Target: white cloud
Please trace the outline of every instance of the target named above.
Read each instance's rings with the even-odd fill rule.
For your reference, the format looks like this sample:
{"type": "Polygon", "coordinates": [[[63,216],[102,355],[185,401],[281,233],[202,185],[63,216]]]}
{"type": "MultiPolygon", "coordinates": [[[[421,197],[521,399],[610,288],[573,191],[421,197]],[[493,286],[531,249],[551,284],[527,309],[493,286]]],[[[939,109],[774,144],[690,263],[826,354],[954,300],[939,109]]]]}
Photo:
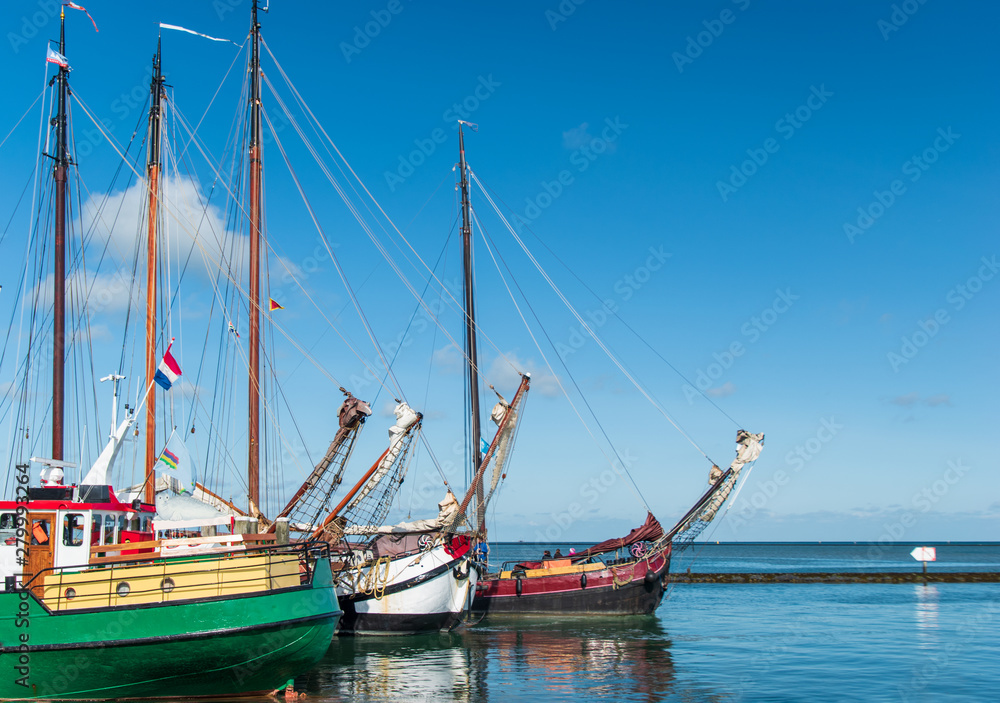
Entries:
{"type": "Polygon", "coordinates": [[[706,391],[706,395],[717,398],[730,396],[736,392],[736,386],[731,382],[727,382],[719,387],[711,388],[706,391]]]}
{"type": "Polygon", "coordinates": [[[589,124],[585,122],[576,127],[571,129],[563,133],[563,144],[566,149],[575,150],[592,142],[594,138],[589,133],[589,124]]]}
{"type": "Polygon", "coordinates": [[[541,366],[532,359],[521,360],[518,355],[517,350],[512,350],[494,359],[484,374],[487,380],[497,386],[497,390],[503,394],[507,400],[512,400],[510,395],[517,389],[521,379],[517,371],[531,373],[531,391],[549,397],[560,396],[562,392],[557,381],[557,377],[550,373],[546,367],[541,366]]]}
{"type": "Polygon", "coordinates": [[[890,400],[891,403],[903,407],[910,407],[916,404],[919,400],[919,394],[915,392],[904,395],[895,397],[890,400]]]}
{"type": "Polygon", "coordinates": [[[432,359],[433,364],[439,373],[452,375],[461,373],[465,367],[464,356],[454,345],[450,344],[434,351],[432,359]]]}
{"type": "MultiPolygon", "coordinates": [[[[189,272],[215,273],[222,263],[224,253],[226,259],[237,259],[242,254],[244,237],[234,240],[232,233],[226,233],[224,215],[216,205],[205,203],[205,198],[198,183],[188,177],[178,175],[165,178],[161,182],[162,190],[159,208],[161,216],[160,250],[177,275],[190,256],[191,264],[202,264],[188,267],[189,272]]],[[[120,262],[131,264],[137,241],[145,240],[147,191],[145,182],[137,182],[125,190],[105,195],[93,195],[82,205],[84,231],[93,233],[89,247],[95,254],[107,244],[109,252],[120,262]]]]}

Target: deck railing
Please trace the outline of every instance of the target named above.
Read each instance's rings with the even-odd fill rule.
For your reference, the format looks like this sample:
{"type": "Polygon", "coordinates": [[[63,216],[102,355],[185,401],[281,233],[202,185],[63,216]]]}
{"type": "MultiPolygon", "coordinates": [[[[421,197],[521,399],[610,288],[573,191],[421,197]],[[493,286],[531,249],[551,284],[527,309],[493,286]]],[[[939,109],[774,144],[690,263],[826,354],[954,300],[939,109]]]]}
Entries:
{"type": "MultiPolygon", "coordinates": [[[[288,544],[190,553],[178,556],[164,555],[159,551],[128,555],[99,557],[87,565],[56,567],[41,570],[21,587],[34,592],[45,606],[54,612],[96,607],[141,605],[272,591],[312,584],[317,559],[329,559],[329,547],[321,543],[288,544]]],[[[152,542],[99,546],[101,552],[123,549],[153,549],[152,542]]],[[[241,542],[252,544],[263,540],[248,539],[241,542]]],[[[254,539],[260,535],[243,535],[254,539]]],[[[188,544],[193,540],[177,540],[188,544]]]]}

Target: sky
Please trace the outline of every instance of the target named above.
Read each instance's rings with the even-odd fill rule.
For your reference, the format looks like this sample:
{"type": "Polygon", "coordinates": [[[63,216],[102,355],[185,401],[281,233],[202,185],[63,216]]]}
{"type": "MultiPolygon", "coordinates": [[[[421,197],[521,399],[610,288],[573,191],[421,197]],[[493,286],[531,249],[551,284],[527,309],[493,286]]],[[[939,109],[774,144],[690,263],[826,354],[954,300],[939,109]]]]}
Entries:
{"type": "MultiPolygon", "coordinates": [[[[599,0],[497,4],[442,2],[273,3],[261,17],[265,75],[288,105],[283,70],[372,195],[420,255],[458,293],[461,257],[454,225],[458,118],[479,125],[465,134],[469,165],[507,215],[543,269],[659,408],[650,403],[565,307],[478,190],[472,194],[478,226],[509,267],[501,278],[482,239],[476,242],[477,300],[485,378],[510,399],[521,369],[534,381],[506,481],[490,510],[491,537],[502,540],[588,541],[611,537],[643,522],[646,507],[670,524],[706,489],[710,464],[729,465],[737,428],[766,433],[765,451],[726,514],[703,537],[721,541],[807,540],[872,542],[1000,539],[1000,478],[995,457],[1000,249],[997,237],[1000,152],[995,7],[969,2],[793,2],[612,3],[599,0]],[[608,457],[627,464],[636,489],[614,471],[608,457]],[[535,336],[528,333],[505,285],[524,291],[516,299],[535,336]]],[[[268,479],[274,505],[322,454],[334,431],[341,384],[374,405],[347,476],[359,476],[384,448],[393,394],[365,378],[363,363],[331,328],[330,320],[369,364],[379,362],[277,146],[285,151],[379,341],[406,341],[393,369],[405,399],[425,414],[425,434],[453,486],[462,488],[463,392],[460,354],[420,309],[317,167],[268,88],[264,107],[276,132],[264,146],[269,291],[283,306],[268,353],[287,405],[277,413],[289,460],[268,479]]],[[[124,214],[88,241],[88,261],[110,241],[110,263],[93,277],[107,304],[93,308],[97,376],[119,364],[127,299],[114,286],[130,265],[139,190],[113,178],[121,160],[82,110],[86,108],[120,144],[140,133],[159,21],[243,44],[249,24],[249,1],[127,3],[94,0],[86,5],[100,31],[79,11],[66,16],[83,213],[96,213],[106,191],[124,214]]],[[[37,158],[42,87],[52,72],[44,60],[46,39],[58,37],[57,5],[43,1],[3,3],[0,121],[1,316],[17,321],[14,291],[23,266],[30,208],[19,202],[37,158]]],[[[172,303],[168,330],[190,386],[170,401],[184,419],[191,402],[228,405],[224,433],[234,456],[241,454],[240,348],[211,307],[213,267],[223,256],[221,244],[185,276],[172,303]],[[232,380],[209,382],[221,353],[232,380]]],[[[163,30],[163,60],[171,101],[216,160],[223,159],[240,111],[246,52],[234,45],[163,30]]],[[[444,489],[425,449],[413,461],[391,517],[428,517],[444,489]]],[[[181,204],[211,191],[215,175],[193,147],[182,161],[193,165],[171,185],[181,204]]],[[[92,452],[106,434],[111,395],[102,385],[89,433],[92,452]]],[[[215,195],[206,217],[195,207],[186,218],[236,232],[224,203],[215,195]]],[[[240,472],[202,466],[237,503],[246,495],[240,472]]],[[[171,284],[191,246],[181,226],[170,246],[171,284]]],[[[439,317],[448,334],[461,341],[461,318],[448,309],[439,317]]],[[[14,381],[13,348],[0,368],[5,389],[14,381]]],[[[427,272],[404,264],[407,277],[422,292],[427,272]]]]}

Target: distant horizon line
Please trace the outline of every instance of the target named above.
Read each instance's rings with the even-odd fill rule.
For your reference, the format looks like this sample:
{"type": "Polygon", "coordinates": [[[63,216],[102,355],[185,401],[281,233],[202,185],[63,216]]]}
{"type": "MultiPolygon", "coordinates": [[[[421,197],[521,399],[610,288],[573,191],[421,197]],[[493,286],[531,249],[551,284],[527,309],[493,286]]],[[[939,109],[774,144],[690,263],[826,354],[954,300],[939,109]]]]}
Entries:
{"type": "MultiPolygon", "coordinates": [[[[802,545],[865,546],[878,545],[878,541],[834,541],[696,541],[689,544],[695,546],[716,545],[720,546],[733,545],[802,545]]],[[[1000,541],[973,541],[940,540],[932,541],[895,542],[889,545],[879,545],[885,547],[957,545],[964,546],[1000,546],[1000,541]]],[[[516,545],[520,544],[549,545],[592,545],[593,541],[494,541],[492,545],[516,545]]]]}

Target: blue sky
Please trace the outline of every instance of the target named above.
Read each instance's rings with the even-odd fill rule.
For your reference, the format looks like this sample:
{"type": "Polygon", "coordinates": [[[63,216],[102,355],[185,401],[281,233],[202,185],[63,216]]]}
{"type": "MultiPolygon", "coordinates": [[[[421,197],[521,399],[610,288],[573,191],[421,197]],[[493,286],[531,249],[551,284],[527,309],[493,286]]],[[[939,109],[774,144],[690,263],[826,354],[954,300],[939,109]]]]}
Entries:
{"type": "MultiPolygon", "coordinates": [[[[766,451],[730,512],[710,533],[717,540],[1000,540],[1000,480],[991,448],[997,422],[998,178],[996,8],[973,3],[785,3],[753,0],[690,4],[538,3],[275,3],[262,20],[265,41],[358,174],[426,261],[435,262],[454,221],[455,119],[464,115],[481,129],[465,137],[470,165],[486,185],[529,225],[524,240],[582,313],[601,306],[562,265],[562,261],[670,362],[740,425],[767,435],[766,451]]],[[[609,467],[555,383],[514,309],[481,242],[476,253],[480,324],[505,355],[537,378],[514,460],[490,521],[496,539],[599,539],[641,522],[644,510],[609,467]]],[[[476,210],[554,341],[562,343],[568,365],[653,510],[665,523],[683,512],[704,487],[709,465],[624,378],[591,339],[574,349],[574,322],[479,196],[476,210]]],[[[242,42],[249,23],[249,2],[123,4],[96,0],[87,5],[101,32],[80,12],[67,17],[73,89],[118,139],[127,140],[141,116],[159,21],[242,42]]],[[[273,143],[265,148],[272,290],[281,294],[285,330],[313,352],[336,381],[373,400],[376,385],[357,382],[363,366],[328,330],[306,294],[322,303],[360,348],[367,342],[273,143]],[[280,281],[278,254],[304,276],[305,292],[280,281]]],[[[287,146],[379,338],[388,344],[405,330],[416,305],[320,176],[286,123],[277,137],[287,146]]],[[[175,104],[190,122],[197,122],[222,84],[199,134],[217,156],[222,153],[238,104],[243,58],[223,83],[238,48],[165,31],[164,63],[175,104]]],[[[412,335],[395,369],[409,401],[427,414],[426,432],[440,460],[457,462],[462,433],[461,376],[443,333],[430,327],[412,335]]],[[[598,333],[717,464],[729,464],[736,427],[610,316],[598,333]]],[[[0,11],[4,35],[0,136],[6,137],[43,87],[45,40],[58,34],[47,2],[7,2],[0,11]]],[[[273,357],[310,454],[317,458],[329,441],[338,395],[335,385],[278,334],[273,357]]],[[[0,214],[9,219],[35,160],[39,112],[36,107],[1,148],[0,214]]],[[[201,364],[208,277],[191,276],[172,319],[188,333],[179,355],[187,375],[201,364]]],[[[430,509],[441,490],[424,453],[416,460],[394,515],[430,509]]],[[[77,159],[89,190],[104,192],[117,162],[100,137],[77,159]]],[[[4,243],[2,315],[24,254],[23,205],[4,243]]],[[[351,469],[359,472],[379,454],[388,424],[382,392],[351,469]]],[[[109,313],[107,339],[94,348],[101,368],[118,362],[121,335],[109,313]]],[[[454,236],[441,264],[446,280],[458,275],[461,257],[454,236]]],[[[561,381],[570,383],[552,348],[542,345],[561,381]]],[[[203,190],[212,179],[203,159],[196,167],[203,190]]],[[[441,319],[458,339],[460,319],[446,313],[441,319]]],[[[514,389],[500,362],[491,377],[514,389]]],[[[77,138],[93,126],[77,111],[77,138]]],[[[267,56],[264,71],[276,84],[281,79],[267,56]]],[[[495,364],[496,350],[486,347],[484,368],[495,364]]],[[[289,485],[301,469],[284,469],[289,485]]]]}

